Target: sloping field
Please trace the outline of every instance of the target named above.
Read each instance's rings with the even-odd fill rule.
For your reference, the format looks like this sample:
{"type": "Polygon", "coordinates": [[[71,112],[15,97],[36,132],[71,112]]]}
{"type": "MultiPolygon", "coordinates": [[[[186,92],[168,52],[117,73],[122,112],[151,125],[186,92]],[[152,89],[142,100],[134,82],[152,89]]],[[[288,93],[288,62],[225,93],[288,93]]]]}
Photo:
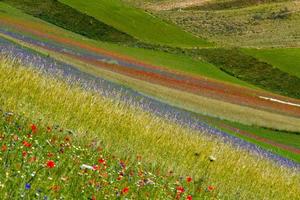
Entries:
{"type": "MultiPolygon", "coordinates": [[[[57,1],[51,1],[50,10],[57,7],[62,9],[54,13],[50,12],[44,13],[45,8],[41,8],[41,13],[34,14],[29,11],[35,18],[5,4],[0,1],[0,148],[0,163],[3,169],[0,178],[0,199],[36,198],[71,199],[81,197],[87,199],[173,199],[289,199],[296,200],[300,194],[300,179],[299,174],[300,164],[300,100],[267,92],[237,79],[225,72],[224,67],[236,67],[241,60],[245,60],[246,64],[240,66],[248,68],[248,63],[260,63],[260,67],[268,65],[250,56],[253,49],[237,50],[244,55],[236,56],[234,49],[186,49],[154,45],[158,49],[148,50],[118,45],[114,39],[107,43],[108,38],[93,38],[94,27],[87,32],[90,36],[84,37],[84,21],[77,29],[72,27],[78,20],[72,19],[60,22],[60,18],[66,14],[61,11],[65,9],[75,14],[85,8],[65,7],[57,1]],[[213,58],[212,55],[223,52],[223,54],[213,58]],[[57,27],[52,24],[69,29],[69,31],[57,27]],[[207,63],[204,59],[216,65],[207,63]]],[[[128,14],[123,11],[128,7],[118,1],[112,1],[86,1],[90,13],[78,13],[82,19],[91,19],[98,27],[102,26],[113,32],[107,34],[98,30],[102,37],[109,37],[129,33],[91,14],[91,5],[108,9],[105,14],[93,13],[102,16],[109,16],[108,11],[132,17],[133,10],[143,12],[130,7],[128,14]]],[[[46,1],[42,3],[27,0],[25,12],[32,8],[27,2],[34,3],[48,8],[46,1]]],[[[185,39],[170,45],[183,47],[187,44],[185,39]]],[[[153,36],[151,43],[167,44],[159,42],[153,36]]],[[[276,76],[283,73],[288,81],[290,76],[281,71],[276,76]]],[[[82,3],[72,2],[78,6],[82,3]]],[[[161,28],[165,26],[162,21],[161,28]]],[[[12,2],[17,0],[5,0],[12,2]]]]}
{"type": "Polygon", "coordinates": [[[189,47],[210,46],[210,43],[202,39],[196,37],[189,33],[183,31],[179,28],[171,24],[169,24],[143,11],[126,5],[119,0],[112,0],[108,1],[102,0],[88,0],[84,1],[76,0],[60,0],[60,2],[64,3],[76,9],[110,25],[143,41],[152,43],[163,44],[174,46],[189,47]]]}
{"type": "MultiPolygon", "coordinates": [[[[16,113],[22,113],[33,122],[52,124],[57,124],[61,127],[66,127],[66,132],[60,128],[60,134],[69,133],[73,134],[63,143],[71,142],[71,136],[76,133],[75,142],[84,138],[93,142],[95,138],[99,142],[101,154],[98,159],[98,165],[103,164],[103,160],[108,160],[107,167],[101,170],[112,170],[114,156],[107,157],[105,151],[124,158],[120,162],[122,167],[126,166],[131,167],[136,166],[131,163],[135,160],[137,155],[143,159],[143,163],[150,168],[153,173],[166,174],[177,177],[181,175],[185,176],[190,175],[194,181],[189,183],[197,188],[191,192],[188,185],[183,185],[187,192],[196,198],[207,198],[218,196],[231,199],[237,196],[236,191],[237,186],[239,190],[238,199],[259,198],[265,198],[270,196],[274,199],[297,199],[299,192],[299,173],[295,170],[277,166],[263,157],[259,158],[242,149],[238,150],[229,145],[188,128],[181,127],[176,124],[162,118],[158,118],[141,110],[102,96],[92,91],[87,91],[75,85],[71,86],[63,82],[44,75],[36,71],[18,66],[12,66],[9,62],[1,60],[0,69],[0,81],[5,84],[0,86],[1,93],[6,94],[0,100],[3,109],[11,108],[16,113]],[[206,190],[209,185],[212,189],[206,190]],[[273,189],[267,186],[271,184],[273,189]]],[[[56,137],[49,140],[50,146],[43,140],[32,144],[27,142],[25,148],[30,150],[31,146],[40,150],[36,155],[39,156],[33,164],[24,163],[24,169],[27,165],[31,170],[35,170],[38,178],[26,184],[26,180],[21,182],[16,181],[17,177],[5,178],[8,176],[1,176],[1,180],[6,184],[15,187],[5,187],[0,190],[7,192],[10,188],[17,188],[30,190],[23,195],[34,195],[30,189],[40,187],[42,191],[51,196],[59,194],[72,195],[68,189],[70,183],[69,179],[78,180],[74,177],[64,178],[62,183],[57,183],[61,171],[66,175],[74,173],[81,164],[95,162],[96,157],[85,157],[92,152],[85,149],[93,146],[82,147],[75,145],[64,146],[64,150],[57,157],[55,152],[50,163],[41,156],[46,156],[40,145],[44,144],[49,150],[56,147],[55,141],[59,141],[63,139],[56,137]],[[65,156],[75,154],[70,148],[74,148],[80,156],[74,164],[65,156]],[[56,190],[44,190],[45,183],[56,185],[56,190]],[[46,169],[37,170],[40,162],[47,162],[46,169]],[[40,170],[55,170],[48,173],[40,170]],[[53,178],[48,179],[50,173],[53,178]],[[66,165],[70,170],[66,171],[66,165]]],[[[113,176],[116,169],[102,178],[110,178],[111,183],[103,186],[101,192],[113,184],[118,191],[129,185],[129,191],[138,189],[126,178],[127,167],[123,172],[124,180],[118,183],[117,177],[113,176]]],[[[1,120],[1,123],[7,123],[5,133],[16,132],[16,130],[23,131],[25,126],[18,123],[9,123],[1,120]]],[[[86,187],[81,192],[81,196],[98,196],[97,187],[86,187]]],[[[172,199],[173,195],[176,196],[176,185],[170,188],[175,194],[164,192],[170,189],[162,190],[160,194],[164,199],[172,199]]],[[[49,137],[53,133],[41,134],[42,129],[37,137],[33,132],[32,136],[37,142],[40,137],[45,138],[49,137]]],[[[86,184],[82,178],[75,186],[71,186],[76,192],[78,187],[86,184]]],[[[88,174],[93,178],[92,172],[84,170],[77,175],[88,174]]],[[[12,113],[7,113],[8,119],[12,122],[12,113]]],[[[9,155],[9,163],[17,163],[17,159],[11,160],[9,155]]],[[[155,195],[154,191],[148,186],[150,195],[155,195]]],[[[18,195],[14,191],[10,190],[10,194],[18,195]]],[[[182,196],[189,195],[182,191],[182,196]]],[[[15,142],[17,148],[20,142],[15,142]]],[[[132,170],[133,175],[138,173],[132,170]]],[[[130,195],[138,194],[129,192],[130,195]]],[[[180,185],[185,183],[179,181],[180,185]]],[[[43,126],[38,124],[38,128],[43,126]]],[[[5,197],[5,193],[0,193],[5,197]]],[[[130,198],[140,198],[135,196],[130,198]]],[[[26,177],[30,176],[29,172],[26,177]]]]}
{"type": "Polygon", "coordinates": [[[278,49],[245,49],[243,50],[244,52],[272,65],[277,68],[290,74],[295,76],[300,77],[300,49],[298,48],[280,48],[278,49]]]}
{"type": "MultiPolygon", "coordinates": [[[[219,44],[234,46],[255,47],[299,47],[300,43],[300,6],[299,1],[287,1],[289,2],[263,4],[259,5],[236,9],[210,10],[185,10],[159,11],[154,13],[163,18],[167,19],[189,31],[201,37],[207,38],[211,41],[214,41],[219,44]]],[[[240,3],[245,1],[236,1],[240,3]]]]}

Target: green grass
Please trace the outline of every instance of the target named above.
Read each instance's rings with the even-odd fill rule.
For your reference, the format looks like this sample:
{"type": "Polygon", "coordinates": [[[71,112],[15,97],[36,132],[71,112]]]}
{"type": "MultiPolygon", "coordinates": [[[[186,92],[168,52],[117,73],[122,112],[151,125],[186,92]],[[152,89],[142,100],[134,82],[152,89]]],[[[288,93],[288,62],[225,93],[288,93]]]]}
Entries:
{"type": "MultiPolygon", "coordinates": [[[[294,117],[282,115],[247,107],[224,102],[212,99],[165,87],[132,78],[116,73],[112,72],[81,62],[60,55],[54,52],[44,51],[42,50],[41,52],[56,59],[76,66],[82,71],[122,84],[151,96],[172,105],[195,112],[202,113],[208,115],[249,125],[253,125],[271,128],[280,130],[299,131],[299,119],[294,117]]],[[[40,49],[33,46],[28,46],[31,48],[40,51],[40,49]]]]}
{"type": "MultiPolygon", "coordinates": [[[[266,149],[275,154],[277,154],[283,157],[285,157],[296,162],[300,162],[300,158],[298,154],[293,153],[282,149],[266,143],[259,141],[258,141],[255,139],[242,135],[235,132],[226,128],[219,127],[220,129],[232,135],[240,138],[248,142],[255,144],[264,149],[266,149]]],[[[261,130],[257,130],[256,128],[256,134],[260,135],[261,132],[261,130]]],[[[274,138],[272,135],[271,140],[276,140],[276,135],[274,138]]],[[[253,128],[247,128],[245,129],[252,130],[253,130],[253,128]]],[[[297,140],[299,140],[299,136],[298,135],[297,140]]],[[[261,134],[265,136],[267,134],[261,134]]],[[[280,133],[275,133],[278,134],[282,134],[280,133]]],[[[284,138],[284,135],[283,136],[284,138]]]]}
{"type": "Polygon", "coordinates": [[[300,157],[299,155],[282,149],[266,143],[260,142],[255,139],[245,136],[234,131],[227,127],[224,127],[224,125],[244,131],[270,140],[277,143],[282,144],[300,149],[300,132],[292,132],[273,130],[268,128],[264,128],[253,125],[252,126],[230,121],[224,119],[220,119],[201,115],[198,114],[199,118],[203,121],[210,125],[210,126],[215,127],[220,130],[224,130],[225,132],[233,135],[255,144],[263,148],[281,156],[285,157],[300,163],[300,157]]]}
{"type": "Polygon", "coordinates": [[[96,0],[98,1],[90,0],[83,1],[77,0],[60,0],[60,2],[64,3],[82,12],[94,17],[99,20],[141,40],[150,43],[184,47],[211,46],[211,44],[205,40],[196,37],[191,34],[184,31],[174,25],[166,23],[160,19],[153,16],[141,10],[127,5],[119,0],[112,0],[108,1],[102,0],[96,0]]]}
{"type": "MultiPolygon", "coordinates": [[[[281,71],[281,68],[275,68],[271,65],[246,54],[242,51],[238,49],[223,49],[210,49],[196,50],[195,53],[203,57],[207,61],[217,66],[222,70],[231,75],[249,83],[278,94],[284,95],[295,98],[300,98],[300,78],[291,74],[285,72],[286,70],[281,71]]],[[[289,62],[291,63],[294,61],[290,60],[289,62]]],[[[293,69],[294,70],[296,71],[298,69],[293,69]]],[[[288,66],[284,67],[287,68],[288,66]]]]}
{"type": "Polygon", "coordinates": [[[223,199],[259,199],[263,198],[282,199],[297,199],[300,193],[300,175],[291,170],[274,165],[267,160],[256,157],[242,150],[238,150],[215,139],[210,138],[204,134],[195,132],[187,128],[181,127],[169,121],[157,117],[133,107],[100,96],[90,91],[84,91],[75,85],[70,86],[63,82],[43,75],[38,72],[1,60],[0,69],[1,93],[0,104],[3,109],[12,111],[16,113],[21,113],[32,122],[39,120],[48,124],[57,124],[73,131],[78,139],[83,141],[97,137],[98,140],[103,142],[105,150],[118,157],[125,157],[132,161],[138,154],[145,158],[144,162],[150,164],[154,169],[160,166],[161,170],[173,170],[175,175],[189,175],[198,179],[204,174],[208,174],[208,179],[204,180],[204,184],[210,184],[215,186],[215,197],[223,199]],[[212,165],[207,158],[212,155],[218,159],[212,165]]]}
{"type": "MultiPolygon", "coordinates": [[[[108,43],[92,40],[82,36],[63,29],[26,14],[15,8],[8,5],[4,3],[0,2],[0,9],[5,12],[0,12],[0,17],[10,18],[12,17],[18,20],[23,20],[22,24],[23,23],[30,22],[51,34],[73,39],[80,42],[109,50],[115,52],[130,56],[144,62],[166,67],[167,68],[178,70],[196,75],[206,76],[210,78],[228,82],[249,87],[255,87],[251,85],[246,83],[223,72],[211,64],[207,63],[207,62],[194,59],[189,56],[181,55],[176,55],[169,53],[151,50],[129,47],[122,46],[115,44],[108,43]]],[[[36,36],[28,34],[32,37],[36,36]]],[[[25,32],[22,34],[26,34],[25,32]]]]}
{"type": "Polygon", "coordinates": [[[108,25],[74,9],[68,6],[57,1],[47,0],[42,1],[28,0],[5,0],[5,2],[31,15],[56,25],[63,28],[85,36],[92,39],[110,42],[126,43],[130,43],[137,42],[136,39],[108,25]]]}
{"type": "Polygon", "coordinates": [[[151,165],[145,165],[141,156],[136,154],[136,159],[128,160],[129,156],[125,155],[121,158],[113,155],[104,148],[105,144],[96,137],[92,140],[78,140],[76,133],[71,130],[67,130],[57,125],[50,125],[43,121],[32,122],[21,115],[0,110],[0,128],[1,134],[0,145],[1,149],[0,154],[0,165],[2,166],[0,180],[0,198],[3,199],[35,199],[41,197],[44,199],[64,198],[69,199],[78,199],[79,193],[82,199],[121,199],[125,198],[136,199],[147,199],[147,196],[157,199],[174,199],[177,195],[184,199],[190,196],[197,198],[203,198],[213,196],[215,191],[206,189],[211,186],[200,185],[198,181],[189,176],[180,179],[168,172],[161,171],[159,167],[151,169],[151,165]],[[195,191],[202,188],[205,192],[200,194],[195,191]],[[179,189],[184,187],[184,193],[179,189]]]}
{"type": "Polygon", "coordinates": [[[260,60],[264,62],[268,63],[277,68],[283,71],[295,76],[300,77],[300,49],[298,48],[279,48],[277,49],[243,49],[243,52],[255,57],[260,60]]]}
{"type": "MultiPolygon", "coordinates": [[[[247,126],[242,124],[226,121],[224,121],[220,123],[224,123],[228,125],[250,133],[270,140],[275,142],[300,149],[300,135],[295,133],[289,132],[275,131],[258,127],[252,126],[247,126]]],[[[264,143],[240,134],[226,128],[217,125],[215,126],[219,128],[222,130],[235,136],[257,145],[283,157],[285,157],[300,163],[300,157],[299,155],[269,144],[264,143]]]]}

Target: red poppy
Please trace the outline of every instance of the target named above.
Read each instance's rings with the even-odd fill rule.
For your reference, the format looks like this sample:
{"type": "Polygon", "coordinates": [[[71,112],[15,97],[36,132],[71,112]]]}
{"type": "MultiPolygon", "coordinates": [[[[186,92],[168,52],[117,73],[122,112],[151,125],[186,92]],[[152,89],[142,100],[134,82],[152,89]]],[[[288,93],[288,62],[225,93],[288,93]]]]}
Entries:
{"type": "Polygon", "coordinates": [[[216,188],[213,186],[208,186],[207,190],[208,188],[208,191],[212,191],[216,188]]]}
{"type": "Polygon", "coordinates": [[[29,148],[33,145],[29,143],[30,142],[24,141],[23,140],[23,144],[26,148],[27,147],[29,148]]]}
{"type": "Polygon", "coordinates": [[[54,168],[55,166],[55,162],[51,160],[47,161],[47,167],[50,168],[54,168]]]}
{"type": "Polygon", "coordinates": [[[96,165],[94,165],[93,168],[95,171],[98,170],[100,170],[100,166],[96,165]]]}
{"type": "Polygon", "coordinates": [[[121,193],[123,194],[127,194],[129,192],[129,188],[128,187],[124,187],[126,188],[123,188],[121,193]]]}
{"type": "Polygon", "coordinates": [[[1,149],[4,153],[7,149],[7,146],[5,144],[3,145],[2,145],[1,149]]]}
{"type": "Polygon", "coordinates": [[[23,157],[26,157],[27,156],[27,152],[25,151],[23,151],[22,154],[23,157]]]}
{"type": "Polygon", "coordinates": [[[105,164],[105,160],[102,158],[97,161],[101,164],[105,164]]]}
{"type": "Polygon", "coordinates": [[[180,194],[184,193],[185,190],[184,189],[182,186],[178,186],[176,189],[177,193],[180,194]]]}
{"type": "Polygon", "coordinates": [[[192,196],[190,195],[188,195],[186,199],[187,200],[192,200],[192,196]]]}
{"type": "Polygon", "coordinates": [[[187,177],[186,180],[188,183],[192,182],[192,178],[191,177],[187,177]]]}
{"type": "Polygon", "coordinates": [[[32,133],[36,133],[37,131],[37,126],[35,124],[31,124],[30,126],[32,133]]]}

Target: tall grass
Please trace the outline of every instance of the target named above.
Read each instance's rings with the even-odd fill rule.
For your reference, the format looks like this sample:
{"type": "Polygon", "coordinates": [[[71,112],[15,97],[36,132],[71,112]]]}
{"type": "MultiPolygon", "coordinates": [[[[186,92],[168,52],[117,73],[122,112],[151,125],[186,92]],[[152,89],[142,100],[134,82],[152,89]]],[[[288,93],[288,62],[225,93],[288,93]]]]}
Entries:
{"type": "Polygon", "coordinates": [[[35,120],[41,119],[52,124],[59,124],[76,132],[78,140],[84,140],[96,137],[102,142],[109,151],[118,156],[126,157],[130,160],[135,158],[137,154],[142,155],[146,162],[154,169],[158,167],[166,171],[171,170],[178,175],[189,175],[195,177],[204,184],[215,185],[218,199],[297,199],[300,194],[300,178],[299,171],[278,166],[270,161],[251,154],[243,150],[235,148],[228,144],[223,143],[217,139],[181,126],[143,111],[133,106],[103,97],[93,91],[84,90],[75,84],[70,85],[63,81],[44,75],[39,72],[2,59],[0,63],[0,108],[24,114],[28,118],[35,120]],[[212,155],[217,158],[213,163],[207,158],[212,155]]]}

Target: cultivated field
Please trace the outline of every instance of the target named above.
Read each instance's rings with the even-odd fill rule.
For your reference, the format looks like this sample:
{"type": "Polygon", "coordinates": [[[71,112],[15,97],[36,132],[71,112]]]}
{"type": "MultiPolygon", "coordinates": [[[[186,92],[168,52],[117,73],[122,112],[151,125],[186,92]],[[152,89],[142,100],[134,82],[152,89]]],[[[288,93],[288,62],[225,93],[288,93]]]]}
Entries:
{"type": "MultiPolygon", "coordinates": [[[[299,192],[299,176],[290,169],[281,168],[264,158],[252,155],[244,150],[237,150],[229,145],[200,133],[193,134],[193,130],[179,126],[173,123],[154,116],[135,108],[98,95],[92,91],[84,91],[75,85],[71,87],[65,83],[43,75],[36,71],[24,68],[2,60],[0,67],[1,93],[6,95],[1,98],[2,109],[12,111],[16,113],[23,113],[25,118],[31,119],[31,123],[37,122],[39,128],[48,125],[57,124],[67,130],[71,130],[76,135],[75,142],[84,136],[85,141],[96,139],[104,149],[120,158],[128,163],[134,162],[137,155],[141,156],[146,166],[153,170],[161,170],[162,175],[172,171],[172,176],[191,176],[195,182],[199,181],[200,189],[189,192],[195,196],[199,195],[205,198],[215,197],[244,199],[253,198],[264,198],[272,196],[272,199],[297,199],[299,192]],[[205,192],[205,187],[213,186],[213,193],[205,192]],[[273,186],[271,190],[269,185],[273,186]]],[[[78,151],[82,151],[83,155],[76,165],[68,161],[68,154],[72,156],[72,150],[65,147],[67,156],[54,154],[53,160],[57,165],[57,169],[50,169],[38,170],[39,164],[44,164],[46,151],[36,155],[37,159],[33,164],[23,163],[24,167],[29,169],[29,173],[21,172],[28,177],[31,170],[36,170],[36,179],[30,183],[33,190],[40,188],[44,190],[53,184],[62,189],[61,195],[70,196],[81,187],[73,188],[68,181],[62,185],[58,179],[61,175],[70,176],[70,181],[74,178],[71,173],[75,172],[81,164],[97,162],[97,156],[87,159],[85,158],[87,150],[77,147],[78,151]],[[54,181],[41,182],[50,173],[54,181]],[[69,172],[64,171],[65,165],[69,168],[69,172]],[[72,187],[71,191],[63,188],[72,187]]],[[[96,192],[96,187],[90,186],[88,190],[83,188],[82,195],[101,195],[96,192]]],[[[2,178],[3,184],[16,185],[21,190],[26,186],[6,178],[2,178]]],[[[52,137],[45,132],[46,136],[33,134],[33,148],[39,148],[38,137],[52,137]]],[[[118,178],[109,173],[110,184],[115,184],[119,191],[124,187],[115,182],[118,178]]],[[[17,164],[22,161],[8,157],[11,164],[17,164]]],[[[2,187],[4,198],[8,191],[9,187],[2,187]]],[[[53,189],[47,195],[56,196],[57,190],[53,189]]],[[[103,158],[108,160],[108,168],[112,166],[104,151],[103,158]]],[[[137,193],[131,191],[129,195],[133,198],[137,193]]],[[[131,185],[129,180],[129,189],[138,190],[131,185]]],[[[15,155],[21,155],[21,151],[14,151],[15,155]]],[[[22,129],[26,129],[26,123],[22,123],[22,129]]],[[[161,198],[167,190],[160,192],[161,198]]],[[[92,178],[92,172],[86,172],[92,178]]],[[[178,194],[175,187],[174,195],[178,194]]],[[[49,151],[53,148],[50,144],[49,151]]],[[[8,129],[13,131],[14,127],[8,129]]],[[[84,183],[84,179],[79,180],[84,183]]]]}
{"type": "Polygon", "coordinates": [[[300,196],[300,94],[299,7],[298,1],[288,0],[252,0],[248,1],[232,0],[212,1],[160,0],[100,0],[72,1],[2,0],[0,4],[0,163],[0,199],[78,199],[79,195],[85,199],[175,199],[179,200],[210,199],[296,199],[300,196]]]}

